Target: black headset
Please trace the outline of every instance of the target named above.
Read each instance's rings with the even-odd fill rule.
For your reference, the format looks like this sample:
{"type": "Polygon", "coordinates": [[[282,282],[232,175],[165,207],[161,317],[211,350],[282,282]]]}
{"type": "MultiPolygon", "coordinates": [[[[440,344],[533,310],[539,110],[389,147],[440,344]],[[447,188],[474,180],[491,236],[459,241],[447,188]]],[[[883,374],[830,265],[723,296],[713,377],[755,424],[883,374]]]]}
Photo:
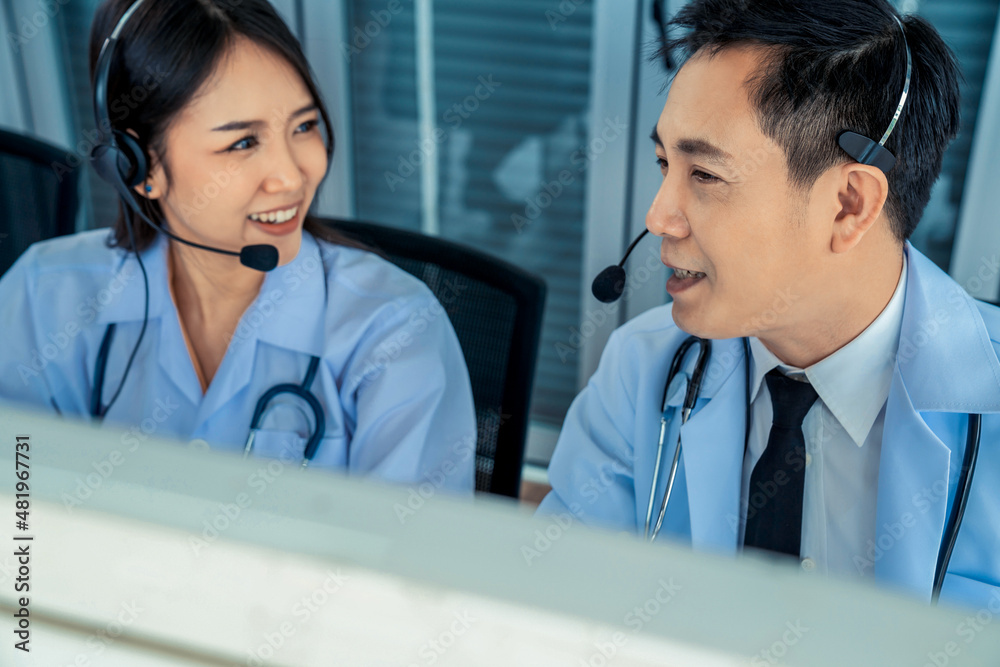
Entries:
{"type": "Polygon", "coordinates": [[[152,220],[142,211],[135,201],[131,189],[143,182],[148,176],[148,161],[144,151],[132,135],[113,128],[108,111],[108,85],[112,63],[120,33],[145,0],[137,0],[123,15],[102,46],[95,69],[94,88],[94,112],[100,139],[90,154],[91,163],[98,175],[114,187],[123,201],[128,217],[128,208],[155,229],[183,244],[212,252],[239,257],[242,264],[253,269],[266,272],[276,268],[278,261],[278,251],[274,246],[263,244],[246,246],[236,252],[197,243],[180,238],[152,220]]]}
{"type": "Polygon", "coordinates": [[[861,164],[875,166],[887,174],[894,166],[896,158],[889,150],[885,148],[885,144],[896,125],[900,117],[909,93],[912,69],[912,58],[911,51],[906,38],[904,26],[898,17],[893,13],[893,18],[899,26],[903,39],[906,52],[906,69],[904,85],[900,100],[888,127],[878,142],[858,133],[850,131],[844,131],[839,134],[837,140],[841,148],[861,164]]]}
{"type": "MultiPolygon", "coordinates": [[[[900,100],[888,127],[878,142],[861,134],[847,130],[840,132],[837,137],[838,145],[859,163],[877,167],[887,175],[894,165],[897,158],[884,146],[901,116],[909,93],[912,70],[912,56],[903,25],[899,18],[893,13],[892,17],[900,28],[906,52],[906,68],[904,85],[900,100]]],[[[597,275],[592,283],[592,293],[600,302],[611,303],[620,298],[624,290],[626,279],[624,264],[640,240],[649,232],[645,228],[629,245],[621,261],[616,265],[609,266],[597,275]]]]}
{"type": "Polygon", "coordinates": [[[114,186],[123,199],[133,201],[129,190],[144,181],[148,174],[148,166],[144,151],[132,136],[112,127],[108,111],[108,85],[111,63],[119,36],[126,23],[145,0],[138,0],[127,10],[103,45],[95,68],[94,91],[94,113],[100,140],[90,154],[91,164],[100,177],[114,186]]]}

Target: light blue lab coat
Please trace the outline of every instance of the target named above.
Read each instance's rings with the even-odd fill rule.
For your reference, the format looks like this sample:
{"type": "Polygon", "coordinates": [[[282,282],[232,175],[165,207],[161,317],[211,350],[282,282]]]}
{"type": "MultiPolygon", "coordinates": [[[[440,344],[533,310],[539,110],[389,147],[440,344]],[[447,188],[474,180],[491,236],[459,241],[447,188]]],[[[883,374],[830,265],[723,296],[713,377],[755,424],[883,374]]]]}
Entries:
{"type": "MultiPolygon", "coordinates": [[[[266,274],[257,299],[244,314],[207,392],[203,393],[181,331],[179,319],[167,285],[167,241],[162,235],[142,254],[149,278],[149,321],[145,335],[119,397],[103,420],[126,456],[153,435],[192,441],[198,446],[242,452],[255,405],[265,391],[278,383],[302,383],[312,354],[322,359],[312,387],[325,415],[325,432],[311,466],[345,469],[400,483],[430,483],[439,488],[471,493],[474,483],[476,420],[466,363],[446,312],[425,284],[372,253],[326,243],[305,232],[295,260],[266,274]]],[[[109,323],[117,325],[107,364],[102,403],[107,404],[118,386],[143,321],[144,282],[135,257],[105,246],[107,230],[96,230],[33,245],[0,280],[0,317],[5,337],[0,349],[0,400],[89,419],[97,352],[109,323]]],[[[266,418],[253,444],[253,455],[300,463],[312,416],[304,399],[283,395],[266,418]]]]}
{"type": "MultiPolygon", "coordinates": [[[[855,564],[878,580],[929,600],[939,549],[961,467],[970,412],[983,413],[981,447],[969,502],[940,598],[983,607],[1000,603],[1000,309],[971,299],[965,290],[909,244],[905,245],[909,266],[899,347],[887,402],[878,483],[876,539],[855,564]]],[[[673,324],[670,304],[650,310],[613,333],[596,372],[569,409],[548,473],[553,490],[542,502],[540,513],[570,513],[586,523],[643,533],[658,440],[664,384],[673,354],[687,335],[673,324]]],[[[701,550],[737,554],[745,427],[745,362],[740,339],[715,340],[697,408],[684,427],[682,458],[662,531],[701,550]]],[[[677,408],[683,401],[684,383],[678,382],[669,397],[669,421],[653,515],[655,523],[677,439],[677,408]]],[[[685,369],[693,368],[693,351],[685,369]]]]}

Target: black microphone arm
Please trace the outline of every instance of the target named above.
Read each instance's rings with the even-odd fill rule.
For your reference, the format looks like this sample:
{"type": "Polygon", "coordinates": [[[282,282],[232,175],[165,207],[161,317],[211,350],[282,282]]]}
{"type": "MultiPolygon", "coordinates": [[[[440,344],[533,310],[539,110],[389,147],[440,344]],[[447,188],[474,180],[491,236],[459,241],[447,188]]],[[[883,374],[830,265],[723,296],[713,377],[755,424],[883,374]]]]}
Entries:
{"type": "Polygon", "coordinates": [[[627,249],[623,257],[619,263],[608,267],[599,273],[592,283],[592,294],[600,301],[606,303],[614,302],[623,295],[626,279],[626,274],[623,266],[626,261],[636,246],[650,230],[644,229],[632,242],[627,249]]]}
{"type": "Polygon", "coordinates": [[[279,253],[275,246],[263,244],[244,246],[240,252],[231,251],[201,244],[181,238],[155,222],[142,211],[129,192],[120,190],[119,193],[127,206],[149,225],[177,242],[196,248],[220,254],[239,257],[241,263],[249,268],[268,273],[278,265],[279,253]]]}

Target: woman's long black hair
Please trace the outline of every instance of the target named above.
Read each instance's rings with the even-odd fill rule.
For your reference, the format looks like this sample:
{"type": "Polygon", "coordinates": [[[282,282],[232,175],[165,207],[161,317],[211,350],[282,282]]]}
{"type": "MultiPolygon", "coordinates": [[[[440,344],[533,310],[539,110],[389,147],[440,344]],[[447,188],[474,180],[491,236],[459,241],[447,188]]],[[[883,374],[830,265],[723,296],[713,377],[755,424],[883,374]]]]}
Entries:
{"type": "MultiPolygon", "coordinates": [[[[238,38],[243,37],[285,59],[300,76],[317,106],[326,130],[326,146],[328,161],[333,157],[335,142],[329,115],[298,41],[267,0],[150,0],[141,6],[125,28],[117,45],[109,77],[109,116],[114,129],[134,131],[148,159],[153,156],[163,167],[169,180],[165,148],[165,134],[172,120],[193,98],[238,38]]],[[[97,9],[90,33],[90,72],[92,81],[101,46],[134,0],[104,0],[97,9]]],[[[141,252],[153,242],[158,232],[148,224],[137,224],[134,229],[135,249],[131,242],[124,213],[120,206],[111,245],[141,252]]],[[[306,215],[304,229],[319,238],[342,245],[364,247],[306,215]]],[[[159,202],[139,197],[139,203],[150,218],[166,225],[159,202]]]]}

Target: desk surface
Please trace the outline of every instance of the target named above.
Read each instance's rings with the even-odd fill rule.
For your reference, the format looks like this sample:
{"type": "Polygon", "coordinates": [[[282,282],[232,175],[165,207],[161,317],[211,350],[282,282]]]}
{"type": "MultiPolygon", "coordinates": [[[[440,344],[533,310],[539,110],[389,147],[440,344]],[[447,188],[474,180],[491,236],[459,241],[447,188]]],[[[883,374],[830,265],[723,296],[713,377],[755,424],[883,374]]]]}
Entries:
{"type": "Polygon", "coordinates": [[[10,508],[0,530],[0,540],[12,545],[15,435],[31,437],[32,654],[13,651],[10,625],[16,602],[12,586],[13,558],[0,557],[2,664],[53,666],[80,665],[463,665],[910,665],[990,665],[1000,653],[1000,623],[983,623],[970,637],[967,611],[931,608],[851,581],[833,581],[751,559],[736,561],[669,546],[650,547],[630,537],[592,531],[554,519],[537,519],[515,504],[485,497],[471,502],[446,497],[431,486],[406,489],[260,459],[249,461],[150,439],[133,452],[122,447],[119,433],[0,411],[0,508],[10,508]]]}

